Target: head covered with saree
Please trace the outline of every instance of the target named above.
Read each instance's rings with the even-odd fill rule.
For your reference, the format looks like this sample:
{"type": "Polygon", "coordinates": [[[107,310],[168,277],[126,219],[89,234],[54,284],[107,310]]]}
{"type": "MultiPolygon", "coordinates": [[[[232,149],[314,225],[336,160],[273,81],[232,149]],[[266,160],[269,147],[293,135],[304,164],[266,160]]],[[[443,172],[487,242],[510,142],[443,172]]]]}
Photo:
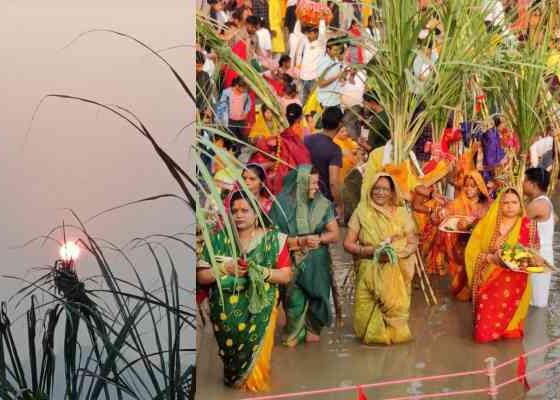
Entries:
{"type": "MultiPolygon", "coordinates": [[[[285,298],[285,307],[287,315],[287,322],[284,332],[284,342],[290,345],[297,344],[305,339],[307,332],[312,332],[319,336],[322,328],[329,326],[332,320],[332,312],[330,303],[331,281],[331,266],[332,262],[328,246],[323,245],[309,251],[292,253],[295,276],[292,285],[288,286],[285,298]]],[[[269,215],[280,231],[290,236],[313,235],[321,234],[329,223],[335,220],[334,208],[331,202],[318,191],[318,174],[313,171],[311,165],[302,165],[288,173],[284,181],[283,188],[271,210],[269,215]]]]}
{"type": "Polygon", "coordinates": [[[524,333],[524,321],[528,311],[530,300],[530,287],[527,274],[512,271],[488,261],[487,255],[499,252],[504,244],[513,245],[518,244],[535,249],[538,245],[538,239],[535,222],[526,217],[522,204],[522,197],[516,189],[508,188],[501,192],[490,208],[487,214],[477,225],[473,231],[465,251],[465,260],[467,276],[472,292],[474,311],[474,340],[482,343],[503,338],[522,338],[524,333]],[[502,218],[507,217],[516,217],[515,223],[508,233],[502,236],[500,229],[502,218]]]}
{"type": "Polygon", "coordinates": [[[499,246],[498,239],[499,234],[498,229],[501,223],[503,216],[503,204],[505,196],[509,194],[514,194],[518,199],[520,204],[518,218],[515,224],[508,234],[504,242],[510,244],[521,243],[528,246],[535,246],[535,241],[538,241],[534,225],[526,217],[525,210],[523,205],[522,196],[517,189],[510,187],[501,191],[496,200],[493,202],[485,216],[480,220],[473,230],[465,252],[465,263],[468,280],[472,288],[476,275],[481,273],[480,268],[484,260],[479,259],[480,254],[495,251],[497,251],[499,246]]]}
{"type": "MultiPolygon", "coordinates": [[[[465,173],[460,186],[464,189],[468,179],[472,180],[475,184],[476,188],[477,188],[479,193],[486,201],[490,199],[490,195],[487,187],[482,176],[477,170],[471,170],[465,173]]],[[[460,196],[466,197],[465,190],[461,190],[460,196]]]]}
{"type": "Polygon", "coordinates": [[[358,233],[359,242],[375,248],[382,247],[384,242],[390,242],[391,251],[399,258],[381,262],[376,257],[360,259],[354,310],[354,329],[357,335],[366,344],[380,343],[387,344],[404,342],[410,340],[411,334],[408,324],[410,301],[410,285],[414,272],[413,256],[417,245],[414,239],[415,227],[412,217],[403,206],[399,186],[393,176],[384,172],[376,174],[370,181],[364,182],[366,196],[363,197],[351,218],[348,224],[349,229],[358,233]]]}
{"type": "Polygon", "coordinates": [[[395,206],[399,206],[403,204],[404,197],[401,189],[396,179],[390,173],[386,172],[379,172],[370,180],[364,180],[363,184],[364,186],[365,193],[367,193],[367,197],[362,199],[360,203],[365,203],[366,207],[370,207],[374,201],[373,198],[373,190],[375,186],[379,179],[383,178],[387,179],[390,183],[391,189],[391,197],[390,201],[391,205],[395,206]]]}
{"type": "MultiPolygon", "coordinates": [[[[400,238],[392,244],[398,247],[404,239],[402,245],[406,245],[406,233],[415,229],[412,227],[414,223],[411,216],[403,206],[403,200],[399,186],[394,178],[389,173],[381,172],[374,176],[372,180],[364,182],[367,197],[362,199],[358,205],[355,212],[355,217],[359,222],[360,239],[364,242],[376,245],[390,237],[400,238]],[[376,184],[382,179],[389,181],[390,193],[385,193],[390,197],[385,205],[378,204],[375,199],[376,184]]],[[[386,187],[378,189],[386,191],[386,187]]]]}
{"type": "Polygon", "coordinates": [[[281,192],[277,197],[277,201],[271,212],[271,217],[275,223],[277,223],[281,231],[293,235],[304,235],[313,233],[332,204],[317,190],[310,198],[310,183],[312,179],[312,175],[318,175],[318,172],[315,174],[311,165],[302,165],[288,173],[283,182],[283,188],[281,192]]]}

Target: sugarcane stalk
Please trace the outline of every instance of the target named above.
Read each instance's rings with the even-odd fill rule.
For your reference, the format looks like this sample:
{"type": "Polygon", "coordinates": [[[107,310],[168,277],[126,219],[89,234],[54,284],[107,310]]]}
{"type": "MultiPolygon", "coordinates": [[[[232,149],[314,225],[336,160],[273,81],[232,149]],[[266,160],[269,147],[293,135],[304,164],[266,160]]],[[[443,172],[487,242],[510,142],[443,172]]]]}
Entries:
{"type": "Polygon", "coordinates": [[[420,285],[425,299],[426,303],[428,306],[431,305],[430,301],[428,297],[423,278],[423,276],[420,269],[421,269],[417,258],[415,265],[416,272],[418,276],[420,281],[420,285]]]}
{"type": "Polygon", "coordinates": [[[419,250],[417,248],[416,253],[416,255],[421,273],[423,273],[423,276],[427,283],[427,285],[431,299],[433,303],[434,304],[438,304],[437,298],[434,291],[426,271],[425,268],[422,257],[419,250]]]}

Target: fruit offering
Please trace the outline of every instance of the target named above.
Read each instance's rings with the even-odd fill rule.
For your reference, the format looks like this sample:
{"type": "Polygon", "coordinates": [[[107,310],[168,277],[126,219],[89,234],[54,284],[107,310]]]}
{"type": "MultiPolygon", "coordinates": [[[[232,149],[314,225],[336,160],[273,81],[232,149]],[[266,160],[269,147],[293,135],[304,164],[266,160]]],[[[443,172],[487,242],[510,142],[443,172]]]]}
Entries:
{"type": "Polygon", "coordinates": [[[531,273],[540,273],[545,272],[545,266],[541,265],[534,265],[534,255],[532,252],[521,245],[517,244],[513,246],[508,244],[504,244],[500,253],[500,257],[506,266],[512,270],[517,271],[531,273]]]}
{"type": "Polygon", "coordinates": [[[329,24],[333,17],[332,13],[330,9],[326,4],[322,4],[315,1],[309,0],[300,0],[297,6],[296,11],[296,16],[300,21],[302,25],[307,25],[318,26],[321,19],[324,19],[326,24],[329,24]]]}
{"type": "Polygon", "coordinates": [[[468,217],[458,216],[449,216],[451,217],[448,217],[440,224],[439,229],[444,232],[467,233],[471,231],[469,230],[460,229],[460,222],[468,217]]]}

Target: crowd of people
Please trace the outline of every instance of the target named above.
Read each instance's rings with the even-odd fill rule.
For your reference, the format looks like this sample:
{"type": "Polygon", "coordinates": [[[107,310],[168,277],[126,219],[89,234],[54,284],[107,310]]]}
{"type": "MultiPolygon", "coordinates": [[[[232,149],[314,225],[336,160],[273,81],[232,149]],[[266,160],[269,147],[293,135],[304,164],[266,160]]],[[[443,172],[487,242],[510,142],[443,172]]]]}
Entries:
{"type": "MultiPolygon", "coordinates": [[[[224,221],[218,221],[208,242],[201,249],[197,266],[197,302],[210,304],[210,322],[223,360],[225,384],[252,391],[267,391],[270,383],[270,361],[278,325],[283,346],[320,342],[323,329],[333,323],[333,296],[337,296],[329,247],[339,242],[353,258],[356,270],[353,318],[354,334],[366,345],[406,343],[414,337],[408,325],[415,273],[421,264],[433,277],[449,277],[450,294],[456,301],[473,302],[473,338],[481,343],[508,338],[522,338],[529,306],[547,307],[551,273],[525,274],[506,268],[500,254],[503,245],[520,245],[532,250],[533,263],[553,265],[552,240],[556,218],[548,193],[554,161],[553,131],[544,132],[530,148],[522,188],[508,187],[501,178],[519,152],[519,140],[503,116],[495,116],[492,127],[476,131],[470,123],[450,119],[440,141],[435,141],[428,125],[411,154],[406,173],[391,164],[392,144],[387,115],[374,91],[367,89],[365,72],[355,66],[366,64],[376,55],[375,43],[380,39],[379,18],[374,9],[363,7],[361,1],[327,2],[333,17],[314,26],[302,25],[296,15],[297,0],[206,0],[203,9],[207,16],[224,27],[220,34],[239,58],[254,66],[277,98],[288,127],[284,129],[275,114],[230,65],[220,66],[213,50],[199,46],[196,55],[197,107],[201,120],[223,127],[229,136],[213,136],[210,131],[201,133],[224,151],[204,159],[222,193],[222,199],[237,240],[234,244],[224,221]],[[365,48],[339,41],[340,30],[356,37],[367,36],[373,45],[365,48]],[[244,165],[240,170],[243,183],[235,180],[236,162],[226,162],[225,156],[244,165]],[[440,229],[453,216],[458,221],[454,229],[440,229]]],[[[437,57],[437,42],[426,46],[421,32],[419,46],[427,51],[419,52],[412,71],[421,80],[429,73],[430,58],[437,57]]],[[[498,22],[505,6],[498,0],[487,23],[498,22]]],[[[527,29],[529,17],[521,12],[511,30],[527,29]]],[[[425,30],[438,30],[438,22],[430,21],[425,30]]]]}

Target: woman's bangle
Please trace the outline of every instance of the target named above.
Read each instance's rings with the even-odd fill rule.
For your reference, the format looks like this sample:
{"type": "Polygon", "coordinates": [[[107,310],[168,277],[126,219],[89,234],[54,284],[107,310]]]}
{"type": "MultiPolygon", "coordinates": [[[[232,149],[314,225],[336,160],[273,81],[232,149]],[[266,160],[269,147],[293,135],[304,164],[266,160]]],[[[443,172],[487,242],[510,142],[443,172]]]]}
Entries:
{"type": "Polygon", "coordinates": [[[226,268],[225,263],[222,263],[220,267],[220,271],[222,275],[228,275],[227,269],[226,268]]]}
{"type": "Polygon", "coordinates": [[[269,282],[271,275],[272,271],[271,269],[267,269],[266,274],[264,278],[265,283],[266,282],[269,282]]]}

